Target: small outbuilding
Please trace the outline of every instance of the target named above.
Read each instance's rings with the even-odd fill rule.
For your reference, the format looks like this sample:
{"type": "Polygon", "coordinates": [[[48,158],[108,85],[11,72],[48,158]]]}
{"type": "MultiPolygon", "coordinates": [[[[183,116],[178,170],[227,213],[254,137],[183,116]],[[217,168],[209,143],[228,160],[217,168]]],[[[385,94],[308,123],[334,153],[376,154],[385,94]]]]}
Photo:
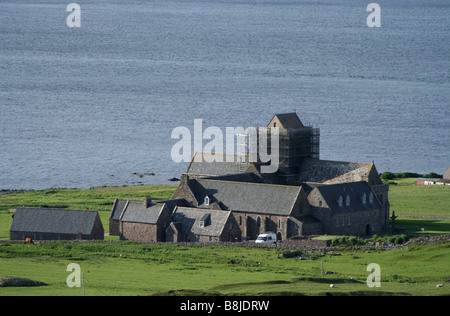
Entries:
{"type": "Polygon", "coordinates": [[[104,240],[104,229],[101,220],[97,211],[60,209],[42,208],[26,208],[22,207],[17,209],[13,217],[13,221],[10,230],[10,240],[25,240],[28,238],[35,240],[104,240]]]}
{"type": "Polygon", "coordinates": [[[171,217],[175,207],[179,205],[183,206],[187,205],[185,200],[174,200],[155,203],[148,197],[143,200],[128,200],[119,218],[119,225],[120,239],[141,242],[158,242],[166,240],[166,228],[170,225],[171,217]]]}

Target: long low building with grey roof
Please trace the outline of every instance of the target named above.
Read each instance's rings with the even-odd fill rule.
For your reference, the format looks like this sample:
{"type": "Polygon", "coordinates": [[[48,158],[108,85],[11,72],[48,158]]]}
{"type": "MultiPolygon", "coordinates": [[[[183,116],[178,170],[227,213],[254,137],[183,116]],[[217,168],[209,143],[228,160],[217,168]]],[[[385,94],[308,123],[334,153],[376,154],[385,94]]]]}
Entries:
{"type": "Polygon", "coordinates": [[[10,230],[10,240],[25,240],[28,238],[35,240],[104,240],[104,229],[101,220],[97,211],[83,210],[56,209],[46,208],[31,208],[22,207],[17,208],[13,216],[13,221],[10,230]]]}

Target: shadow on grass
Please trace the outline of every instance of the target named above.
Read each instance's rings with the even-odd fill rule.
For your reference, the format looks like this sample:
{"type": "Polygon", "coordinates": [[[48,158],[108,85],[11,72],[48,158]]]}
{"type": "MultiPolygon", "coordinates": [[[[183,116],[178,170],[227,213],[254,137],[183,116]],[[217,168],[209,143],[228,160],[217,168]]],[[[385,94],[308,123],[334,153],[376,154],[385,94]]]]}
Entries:
{"type": "Polygon", "coordinates": [[[405,228],[407,230],[416,235],[439,235],[447,233],[450,233],[450,220],[430,219],[419,219],[401,218],[396,220],[396,226],[405,228]],[[420,230],[424,227],[425,231],[420,230]]]}

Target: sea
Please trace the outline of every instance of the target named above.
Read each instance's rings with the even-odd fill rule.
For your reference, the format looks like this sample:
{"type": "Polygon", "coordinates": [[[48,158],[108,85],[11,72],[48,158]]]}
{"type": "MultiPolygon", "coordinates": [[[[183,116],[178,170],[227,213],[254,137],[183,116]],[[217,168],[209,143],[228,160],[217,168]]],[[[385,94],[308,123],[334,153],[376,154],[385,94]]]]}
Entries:
{"type": "Polygon", "coordinates": [[[0,0],[0,189],[83,188],[147,184],[169,184],[187,168],[188,162],[175,162],[170,152],[179,139],[172,139],[172,131],[179,126],[193,131],[195,119],[201,119],[204,127],[265,127],[276,113],[296,112],[304,124],[321,128],[320,159],[329,160],[374,163],[379,172],[443,173],[450,165],[450,0],[343,0],[94,0],[0,0]],[[367,11],[370,1],[376,1],[379,10],[367,11]],[[79,10],[67,9],[70,3],[77,3],[79,10]],[[371,27],[367,20],[379,22],[379,26],[371,27]]]}

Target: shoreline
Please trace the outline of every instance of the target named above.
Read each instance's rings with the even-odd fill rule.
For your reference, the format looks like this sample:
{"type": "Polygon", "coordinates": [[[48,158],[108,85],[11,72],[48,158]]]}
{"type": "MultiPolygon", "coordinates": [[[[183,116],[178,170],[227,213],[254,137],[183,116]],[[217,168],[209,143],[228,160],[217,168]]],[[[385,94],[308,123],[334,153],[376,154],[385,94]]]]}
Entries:
{"type": "Polygon", "coordinates": [[[136,184],[114,185],[103,185],[86,188],[69,188],[57,187],[41,189],[0,189],[0,195],[17,194],[21,194],[29,192],[34,192],[52,190],[88,190],[106,188],[114,188],[133,187],[156,186],[170,186],[179,184],[179,181],[172,181],[172,183],[167,183],[161,184],[163,183],[155,184],[136,184]]]}

